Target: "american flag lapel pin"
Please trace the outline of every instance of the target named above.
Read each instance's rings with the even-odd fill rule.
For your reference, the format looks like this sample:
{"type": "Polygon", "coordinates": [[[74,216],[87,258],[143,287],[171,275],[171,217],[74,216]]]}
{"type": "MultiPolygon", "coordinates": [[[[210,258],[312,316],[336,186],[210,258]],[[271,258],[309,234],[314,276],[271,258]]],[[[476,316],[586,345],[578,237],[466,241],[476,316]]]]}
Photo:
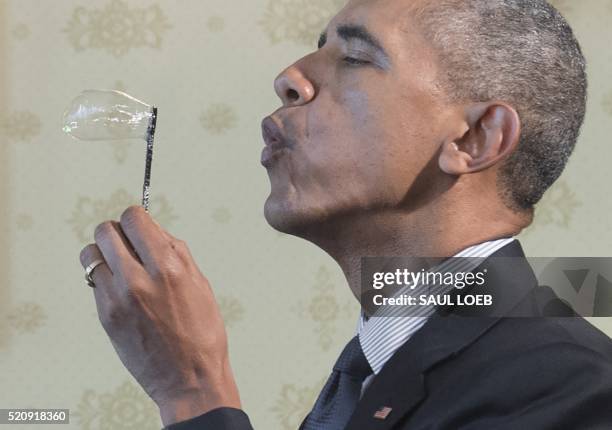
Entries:
{"type": "Polygon", "coordinates": [[[374,418],[383,420],[387,418],[392,411],[392,408],[387,406],[383,406],[377,410],[373,416],[374,418]]]}

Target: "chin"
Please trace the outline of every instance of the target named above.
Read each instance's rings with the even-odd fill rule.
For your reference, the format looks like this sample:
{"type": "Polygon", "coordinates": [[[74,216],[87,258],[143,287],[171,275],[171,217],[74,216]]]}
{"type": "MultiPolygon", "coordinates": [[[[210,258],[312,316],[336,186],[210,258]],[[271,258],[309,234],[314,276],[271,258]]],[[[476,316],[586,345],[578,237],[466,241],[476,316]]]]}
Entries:
{"type": "Polygon", "coordinates": [[[321,211],[311,210],[294,205],[286,201],[280,202],[270,196],[266,201],[264,208],[264,216],[269,225],[276,230],[284,233],[299,236],[303,236],[304,232],[314,226],[323,224],[327,217],[322,214],[321,211]]]}

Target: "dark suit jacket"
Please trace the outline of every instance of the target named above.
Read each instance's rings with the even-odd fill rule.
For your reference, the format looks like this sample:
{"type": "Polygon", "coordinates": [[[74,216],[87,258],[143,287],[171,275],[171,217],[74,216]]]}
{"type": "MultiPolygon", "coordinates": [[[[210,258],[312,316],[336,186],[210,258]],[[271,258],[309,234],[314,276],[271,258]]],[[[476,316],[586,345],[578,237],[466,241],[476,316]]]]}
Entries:
{"type": "MultiPolygon", "coordinates": [[[[514,241],[491,256],[481,265],[488,268],[487,283],[496,300],[495,310],[485,312],[483,307],[466,310],[455,307],[441,307],[416,334],[396,352],[366,390],[345,430],[517,430],[612,429],[612,340],[581,317],[549,316],[551,309],[557,315],[566,315],[573,311],[560,303],[549,287],[539,287],[519,243],[514,241]],[[392,409],[385,419],[374,418],[374,414],[383,407],[392,409]],[[510,263],[504,257],[514,257],[510,263]]],[[[221,408],[187,421],[170,426],[168,430],[252,430],[248,418],[243,411],[229,408],[221,408]]],[[[456,294],[466,294],[465,289],[456,294]]]]}

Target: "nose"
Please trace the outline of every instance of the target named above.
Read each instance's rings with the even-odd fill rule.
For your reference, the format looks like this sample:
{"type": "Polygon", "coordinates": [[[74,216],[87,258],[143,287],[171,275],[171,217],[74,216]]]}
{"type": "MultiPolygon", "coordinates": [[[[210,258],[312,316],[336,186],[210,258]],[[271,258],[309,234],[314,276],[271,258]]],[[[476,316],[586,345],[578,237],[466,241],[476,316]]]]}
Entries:
{"type": "Polygon", "coordinates": [[[312,83],[302,72],[299,68],[294,65],[292,65],[281,73],[274,81],[274,87],[275,91],[285,107],[297,106],[305,104],[311,101],[315,95],[315,90],[312,83]]]}

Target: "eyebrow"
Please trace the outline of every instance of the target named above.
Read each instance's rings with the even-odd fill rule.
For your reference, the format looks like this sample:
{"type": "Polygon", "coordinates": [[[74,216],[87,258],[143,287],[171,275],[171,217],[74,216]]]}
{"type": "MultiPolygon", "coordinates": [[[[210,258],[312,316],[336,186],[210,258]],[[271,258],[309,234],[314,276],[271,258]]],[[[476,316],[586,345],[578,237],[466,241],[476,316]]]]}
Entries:
{"type": "MultiPolygon", "coordinates": [[[[353,39],[359,40],[369,45],[385,57],[388,58],[388,55],[377,38],[370,33],[363,25],[339,25],[336,30],[338,36],[342,39],[347,42],[353,39]]],[[[318,46],[320,48],[327,42],[327,33],[324,31],[320,36],[318,46]]]]}

